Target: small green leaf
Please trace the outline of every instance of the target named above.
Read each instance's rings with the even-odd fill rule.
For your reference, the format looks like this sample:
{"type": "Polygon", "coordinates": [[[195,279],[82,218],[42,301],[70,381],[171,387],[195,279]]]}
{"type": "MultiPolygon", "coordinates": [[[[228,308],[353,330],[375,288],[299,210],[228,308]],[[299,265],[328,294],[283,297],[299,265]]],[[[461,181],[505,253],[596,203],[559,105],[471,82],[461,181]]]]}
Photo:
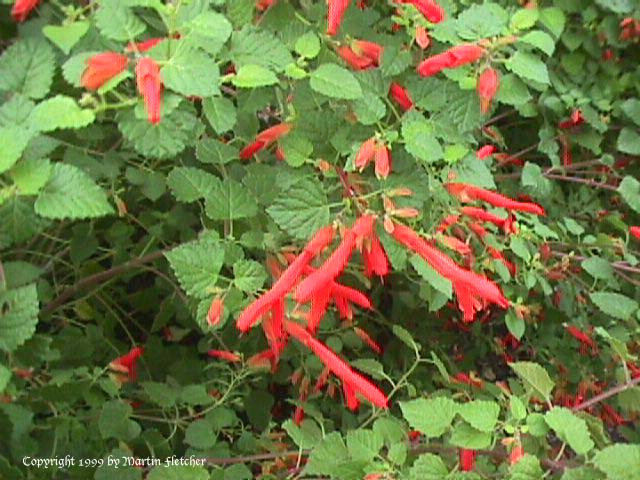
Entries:
{"type": "Polygon", "coordinates": [[[531,80],[538,83],[547,85],[550,83],[549,76],[546,64],[539,58],[527,52],[518,50],[506,63],[506,67],[511,71],[520,77],[527,80],[531,80]]]}
{"type": "Polygon", "coordinates": [[[268,69],[259,65],[245,65],[239,68],[237,74],[232,79],[232,83],[239,88],[257,88],[277,84],[278,80],[276,75],[268,69]]]}
{"type": "Polygon", "coordinates": [[[139,424],[129,418],[133,411],[131,406],[123,401],[119,400],[112,400],[103,404],[101,413],[98,422],[98,426],[100,433],[104,439],[113,438],[124,441],[128,441],[132,440],[140,435],[141,429],[139,424]]]}
{"type": "Polygon", "coordinates": [[[165,254],[180,284],[187,294],[196,298],[206,298],[210,296],[215,285],[224,259],[224,249],[216,242],[206,238],[198,241],[187,243],[173,249],[165,254]]]}
{"type": "Polygon", "coordinates": [[[0,173],[3,173],[12,167],[18,161],[26,147],[29,141],[34,136],[33,132],[18,126],[8,126],[6,127],[0,127],[0,173]]]}
{"type": "Polygon", "coordinates": [[[640,135],[635,129],[628,127],[624,127],[620,132],[617,142],[617,147],[620,152],[626,153],[632,155],[640,155],[640,135]]]}
{"type": "Polygon", "coordinates": [[[39,302],[35,283],[23,287],[7,290],[0,292],[0,349],[10,353],[34,335],[38,319],[39,302]]]}
{"type": "Polygon", "coordinates": [[[582,268],[594,278],[604,280],[612,280],[614,271],[610,263],[606,260],[602,258],[598,257],[591,257],[584,260],[581,264],[582,268]]]}
{"type": "Polygon", "coordinates": [[[255,261],[242,259],[237,261],[233,264],[234,281],[234,285],[244,292],[252,293],[258,291],[263,286],[267,276],[265,269],[261,264],[255,261]]]}
{"type": "Polygon", "coordinates": [[[530,454],[526,454],[515,464],[510,467],[510,473],[509,480],[542,480],[545,478],[545,474],[540,465],[540,462],[538,458],[530,454]]]}
{"type": "Polygon", "coordinates": [[[167,183],[176,199],[183,202],[192,202],[206,197],[212,189],[220,183],[219,179],[206,171],[192,167],[175,167],[169,174],[167,178],[167,183]]]}
{"type": "Polygon", "coordinates": [[[450,427],[454,417],[458,411],[458,405],[452,400],[446,397],[436,397],[429,399],[422,398],[405,402],[400,402],[400,406],[403,416],[412,428],[419,431],[428,437],[438,437],[445,433],[450,427]]]}
{"type": "Polygon", "coordinates": [[[217,442],[217,436],[211,425],[205,420],[197,420],[188,425],[185,434],[185,443],[199,449],[206,449],[212,447],[217,442]]]}
{"type": "Polygon", "coordinates": [[[311,74],[310,84],[312,89],[317,92],[332,98],[354,100],[362,97],[363,93],[360,85],[352,73],[344,68],[332,63],[327,63],[322,65],[311,74]]]}
{"type": "Polygon", "coordinates": [[[0,57],[0,92],[7,91],[19,93],[29,98],[38,99],[42,98],[49,92],[55,71],[55,54],[50,45],[43,39],[28,38],[18,41],[7,48],[0,57]]]}
{"type": "Polygon", "coordinates": [[[409,470],[409,480],[441,480],[447,477],[449,471],[442,459],[438,456],[430,453],[424,453],[417,458],[409,470]]]}
{"type": "Polygon", "coordinates": [[[101,0],[99,8],[94,17],[98,28],[103,35],[110,39],[118,41],[129,41],[135,38],[144,32],[146,28],[145,24],[127,7],[126,3],[119,0],[101,0]]]}
{"type": "Polygon", "coordinates": [[[167,88],[172,90],[185,96],[193,96],[208,97],[219,93],[219,69],[217,64],[214,59],[205,53],[200,51],[190,50],[188,46],[179,43],[176,52],[162,69],[161,72],[164,84],[167,88]]]}
{"type": "Polygon", "coordinates": [[[492,434],[488,432],[484,432],[477,429],[464,422],[463,423],[457,424],[450,439],[450,443],[461,448],[477,450],[487,448],[491,445],[492,439],[492,434]]]}
{"type": "Polygon", "coordinates": [[[236,109],[233,103],[228,99],[224,97],[212,97],[204,100],[202,106],[204,114],[216,133],[222,134],[232,129],[236,123],[237,118],[236,109]]]}
{"type": "Polygon", "coordinates": [[[634,177],[630,175],[626,175],[623,179],[618,188],[618,192],[629,206],[636,212],[640,212],[640,182],[634,177]]]}
{"type": "Polygon", "coordinates": [[[579,455],[583,455],[589,452],[594,446],[586,422],[568,409],[563,407],[555,407],[545,414],[545,420],[549,427],[553,429],[561,440],[565,442],[579,455]]]}
{"type": "Polygon", "coordinates": [[[509,365],[525,384],[541,395],[544,400],[549,400],[551,391],[552,391],[555,385],[544,368],[538,364],[533,362],[517,362],[509,364],[509,365]]]}
{"type": "Polygon", "coordinates": [[[458,406],[458,412],[462,417],[466,421],[473,427],[478,430],[485,432],[492,432],[496,425],[500,411],[500,408],[498,404],[492,401],[475,400],[470,402],[465,403],[458,406]]]}
{"type": "Polygon", "coordinates": [[[438,291],[445,295],[448,299],[452,299],[453,290],[451,281],[450,281],[436,272],[423,258],[417,255],[411,255],[410,262],[418,274],[434,288],[438,291]]]}
{"type": "Polygon", "coordinates": [[[57,95],[38,104],[31,113],[29,121],[32,126],[39,131],[48,132],[60,129],[76,129],[84,127],[92,123],[95,119],[95,115],[92,110],[80,108],[73,98],[61,95],[57,95]]]}
{"type": "Polygon", "coordinates": [[[551,36],[544,32],[539,30],[531,31],[517,40],[537,48],[543,52],[548,56],[552,55],[555,49],[555,42],[551,36]]]}
{"type": "Polygon", "coordinates": [[[72,23],[61,26],[48,25],[42,28],[43,33],[48,39],[62,50],[67,55],[70,53],[71,49],[88,31],[90,23],[85,21],[77,21],[72,23]]]}
{"type": "Polygon", "coordinates": [[[294,47],[295,51],[301,56],[311,59],[316,57],[319,53],[321,48],[319,39],[315,33],[311,32],[307,32],[296,40],[294,47]]]}
{"type": "Polygon", "coordinates": [[[257,203],[254,197],[236,181],[227,177],[222,181],[218,182],[212,186],[205,199],[206,201],[205,210],[208,217],[214,220],[232,220],[251,217],[257,214],[257,203]]]}

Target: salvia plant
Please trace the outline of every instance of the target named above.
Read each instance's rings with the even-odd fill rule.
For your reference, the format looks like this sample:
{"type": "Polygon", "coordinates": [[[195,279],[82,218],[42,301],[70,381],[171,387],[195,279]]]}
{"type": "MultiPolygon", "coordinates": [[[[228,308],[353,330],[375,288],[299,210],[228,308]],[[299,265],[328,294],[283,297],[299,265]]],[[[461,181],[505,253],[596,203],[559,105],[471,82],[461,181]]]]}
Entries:
{"type": "Polygon", "coordinates": [[[297,479],[391,480],[487,479],[640,480],[640,99],[640,4],[631,0],[1,0],[0,9],[0,479],[194,480],[297,479]]]}

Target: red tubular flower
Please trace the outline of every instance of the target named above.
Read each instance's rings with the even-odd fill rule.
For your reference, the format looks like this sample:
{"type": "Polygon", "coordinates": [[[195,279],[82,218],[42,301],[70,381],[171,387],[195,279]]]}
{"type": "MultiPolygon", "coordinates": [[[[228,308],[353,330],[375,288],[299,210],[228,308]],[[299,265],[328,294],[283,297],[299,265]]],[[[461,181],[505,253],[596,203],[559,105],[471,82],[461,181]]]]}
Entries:
{"type": "Polygon", "coordinates": [[[489,111],[492,101],[498,90],[500,81],[497,73],[492,67],[487,67],[481,74],[477,83],[477,93],[480,100],[481,108],[481,112],[484,114],[489,111]]]}
{"type": "Polygon", "coordinates": [[[490,145],[485,145],[476,151],[476,157],[481,160],[485,159],[489,157],[494,154],[497,150],[496,146],[490,145]]]}
{"type": "Polygon", "coordinates": [[[135,381],[137,378],[137,361],[144,351],[142,347],[135,347],[127,353],[113,360],[108,366],[113,370],[126,374],[126,378],[122,381],[135,381]]]}
{"type": "Polygon", "coordinates": [[[391,169],[391,154],[387,146],[383,144],[381,144],[376,147],[375,152],[375,171],[376,177],[381,178],[387,178],[390,173],[391,169]]]}
{"type": "Polygon", "coordinates": [[[111,52],[106,52],[92,56],[87,60],[86,67],[81,78],[81,85],[88,90],[96,90],[106,83],[112,78],[124,71],[127,67],[129,60],[127,56],[111,52]]]}
{"type": "Polygon", "coordinates": [[[354,70],[364,70],[375,67],[375,65],[372,59],[363,55],[360,55],[353,51],[349,46],[343,45],[338,48],[337,51],[338,55],[354,70]]]}
{"type": "Polygon", "coordinates": [[[369,334],[362,329],[358,327],[354,327],[354,331],[359,338],[373,351],[380,356],[382,353],[382,349],[378,343],[373,340],[369,334]]]}
{"type": "Polygon", "coordinates": [[[349,5],[350,0],[327,0],[328,6],[328,23],[327,34],[330,36],[335,36],[340,28],[344,15],[349,5]]]}
{"type": "Polygon", "coordinates": [[[255,141],[248,145],[241,151],[239,155],[241,159],[246,160],[250,159],[254,155],[265,148],[265,143],[260,141],[255,141]]]}
{"type": "Polygon", "coordinates": [[[510,465],[514,465],[518,463],[524,456],[524,449],[521,443],[518,441],[513,447],[510,453],[509,461],[510,465]]]}
{"type": "Polygon", "coordinates": [[[415,30],[416,43],[417,43],[419,47],[423,50],[427,49],[430,46],[431,42],[428,32],[425,28],[421,26],[417,26],[415,30]]]}
{"type": "Polygon", "coordinates": [[[464,384],[481,389],[484,387],[483,382],[479,380],[476,380],[468,374],[463,372],[459,372],[451,378],[454,383],[464,384]]]}
{"type": "Polygon", "coordinates": [[[256,5],[256,10],[261,11],[261,12],[266,10],[271,7],[277,3],[277,0],[257,0],[256,5]]]}
{"type": "Polygon", "coordinates": [[[31,11],[35,9],[38,4],[40,0],[16,0],[12,8],[11,14],[15,22],[24,22],[31,12],[31,11]]]}
{"type": "Polygon", "coordinates": [[[441,242],[449,248],[464,256],[471,254],[471,249],[468,244],[465,243],[455,237],[444,235],[440,237],[441,242]]]}
{"type": "Polygon", "coordinates": [[[351,408],[357,408],[357,404],[354,405],[353,398],[357,399],[354,394],[358,393],[374,405],[380,408],[388,409],[388,400],[384,393],[368,380],[364,377],[353,370],[337,355],[322,343],[316,339],[306,330],[302,326],[290,321],[285,321],[284,327],[287,332],[298,341],[313,352],[331,371],[337,377],[342,381],[346,396],[350,400],[347,405],[351,408]]]}
{"type": "Polygon", "coordinates": [[[233,363],[241,361],[241,357],[237,354],[233,352],[222,350],[210,349],[207,353],[210,357],[223,360],[229,362],[233,363]]]}
{"type": "Polygon", "coordinates": [[[378,66],[380,63],[384,48],[380,45],[374,42],[362,40],[354,40],[351,47],[354,52],[358,55],[364,56],[372,61],[374,66],[378,66]]]}
{"type": "Polygon", "coordinates": [[[577,109],[572,112],[570,119],[564,121],[559,123],[558,127],[561,129],[568,129],[584,124],[584,119],[581,110],[577,109]]]}
{"type": "Polygon", "coordinates": [[[152,58],[144,57],[139,60],[136,67],[136,72],[137,86],[139,93],[143,96],[149,123],[156,124],[160,122],[161,108],[162,84],[159,67],[157,63],[152,58]]]}
{"type": "Polygon", "coordinates": [[[257,135],[252,143],[245,147],[240,153],[240,158],[246,160],[252,157],[256,153],[267,148],[274,143],[280,138],[290,132],[292,125],[288,123],[280,123],[264,130],[257,135]]]}
{"type": "Polygon", "coordinates": [[[435,55],[426,59],[417,66],[417,71],[421,76],[426,77],[432,76],[445,69],[450,68],[456,68],[466,64],[475,62],[481,58],[486,51],[482,48],[473,44],[464,44],[452,48],[440,54],[435,55]]]}
{"type": "Polygon", "coordinates": [[[482,301],[493,303],[503,308],[509,308],[509,301],[505,298],[500,289],[495,283],[483,276],[462,268],[451,259],[439,250],[431,245],[410,228],[400,224],[395,224],[392,235],[397,241],[416,253],[428,262],[434,270],[444,277],[450,280],[457,298],[459,308],[463,312],[465,321],[473,321],[475,313],[482,307],[482,301]]]}
{"type": "Polygon", "coordinates": [[[125,49],[126,52],[135,52],[144,53],[151,49],[159,43],[166,39],[165,37],[159,37],[157,38],[153,38],[140,42],[133,42],[129,43],[125,49]]]}
{"type": "Polygon", "coordinates": [[[459,457],[460,467],[461,471],[465,471],[466,472],[474,470],[475,466],[476,452],[475,450],[465,449],[461,448],[459,451],[459,457]]]}
{"type": "Polygon", "coordinates": [[[639,240],[640,240],[640,226],[632,226],[630,227],[629,228],[629,233],[634,237],[639,240]]]}
{"type": "Polygon", "coordinates": [[[389,265],[387,256],[377,236],[376,235],[372,235],[369,248],[365,248],[362,252],[365,266],[365,275],[371,278],[374,274],[384,278],[389,272],[389,265]]]}
{"type": "Polygon", "coordinates": [[[515,264],[507,260],[502,253],[496,249],[492,247],[487,247],[489,254],[495,259],[503,263],[503,264],[509,271],[512,277],[515,277],[517,270],[515,264]]]}
{"type": "Polygon", "coordinates": [[[450,227],[458,222],[460,216],[456,215],[448,215],[436,228],[436,232],[441,233],[445,231],[450,227]]]}
{"type": "Polygon", "coordinates": [[[590,348],[592,355],[598,355],[598,347],[595,341],[591,338],[590,334],[581,330],[574,326],[568,325],[566,329],[568,333],[581,343],[580,349],[580,353],[584,355],[588,353],[590,348]]]}
{"type": "Polygon", "coordinates": [[[360,171],[364,170],[373,159],[375,155],[376,149],[376,139],[373,137],[363,142],[358,151],[355,158],[355,167],[360,171]]]}
{"type": "Polygon", "coordinates": [[[393,99],[402,109],[403,111],[407,111],[413,108],[414,104],[408,92],[404,87],[397,83],[393,82],[390,86],[389,94],[393,99]]]}
{"type": "Polygon", "coordinates": [[[462,183],[447,183],[446,187],[450,193],[458,198],[463,202],[467,202],[471,200],[481,200],[494,206],[510,210],[526,212],[538,215],[545,215],[544,209],[540,206],[534,203],[528,202],[519,202],[497,193],[493,192],[477,187],[462,183]]]}
{"type": "Polygon", "coordinates": [[[223,300],[219,297],[215,297],[212,302],[208,311],[207,316],[207,320],[209,325],[213,327],[217,325],[220,321],[222,316],[223,310],[223,300]]]}
{"type": "Polygon", "coordinates": [[[433,0],[396,0],[396,3],[405,4],[411,4],[415,6],[417,10],[424,15],[426,19],[433,23],[437,23],[441,22],[444,18],[445,14],[444,10],[433,0]]]}
{"type": "Polygon", "coordinates": [[[500,228],[506,229],[505,226],[509,219],[504,219],[492,214],[481,208],[473,207],[468,207],[466,206],[461,208],[462,214],[471,218],[485,222],[491,223],[495,225],[500,228]]]}

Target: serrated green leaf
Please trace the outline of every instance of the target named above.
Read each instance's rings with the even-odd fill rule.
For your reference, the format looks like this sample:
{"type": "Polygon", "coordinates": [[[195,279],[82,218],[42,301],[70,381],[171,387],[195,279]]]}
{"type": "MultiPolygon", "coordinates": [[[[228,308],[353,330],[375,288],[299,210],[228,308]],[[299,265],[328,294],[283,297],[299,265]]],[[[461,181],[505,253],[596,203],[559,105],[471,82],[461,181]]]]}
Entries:
{"type": "Polygon", "coordinates": [[[535,24],[538,19],[539,13],[537,9],[530,9],[524,8],[516,11],[512,16],[510,22],[510,29],[514,31],[525,30],[531,28],[535,24]]]}
{"type": "Polygon", "coordinates": [[[431,453],[424,453],[417,458],[409,470],[409,480],[440,480],[447,477],[449,471],[441,458],[431,453]]]}
{"type": "Polygon", "coordinates": [[[550,84],[549,76],[546,64],[539,58],[527,52],[521,51],[519,50],[511,57],[506,61],[506,67],[515,74],[524,79],[533,81],[542,84],[550,84]]]}
{"type": "Polygon", "coordinates": [[[35,331],[38,320],[39,301],[35,283],[23,287],[2,291],[0,291],[0,349],[6,352],[11,352],[31,338],[35,331]]]}
{"type": "Polygon", "coordinates": [[[450,443],[461,448],[476,450],[488,448],[492,442],[492,434],[490,433],[481,431],[471,426],[465,422],[457,424],[450,439],[450,443]]]}
{"type": "Polygon", "coordinates": [[[618,192],[629,206],[636,212],[640,212],[640,183],[634,176],[626,175],[623,179],[618,188],[618,192]]]}
{"type": "Polygon", "coordinates": [[[279,141],[279,145],[284,153],[287,164],[293,167],[297,167],[302,166],[311,155],[313,151],[313,144],[305,137],[296,132],[293,132],[279,141]]]}
{"type": "Polygon", "coordinates": [[[7,126],[5,127],[0,127],[0,173],[3,173],[12,167],[18,161],[30,140],[34,136],[34,132],[18,126],[7,126]]]}
{"type": "Polygon", "coordinates": [[[497,100],[503,103],[516,106],[525,104],[532,99],[532,97],[525,83],[513,74],[506,74],[501,79],[500,87],[496,96],[497,100]]]}
{"type": "Polygon", "coordinates": [[[383,446],[384,442],[382,435],[375,431],[362,429],[358,429],[347,432],[346,439],[346,444],[349,455],[355,460],[360,460],[365,462],[369,462],[375,458],[383,446]]]}
{"type": "Polygon", "coordinates": [[[142,385],[145,393],[152,402],[164,408],[168,408],[173,406],[177,399],[176,389],[164,383],[156,382],[143,382],[142,385]]]}
{"type": "Polygon", "coordinates": [[[207,420],[197,420],[189,424],[189,425],[185,431],[185,443],[199,449],[206,449],[212,447],[217,441],[217,434],[207,420]]]}
{"type": "Polygon", "coordinates": [[[205,138],[197,143],[196,148],[196,156],[200,162],[210,164],[225,164],[239,157],[239,150],[231,145],[223,143],[217,140],[210,138],[205,138]]]}
{"type": "Polygon", "coordinates": [[[542,480],[545,478],[545,474],[540,465],[540,461],[534,455],[526,454],[514,465],[510,466],[509,480],[542,480]]]}
{"type": "Polygon", "coordinates": [[[417,255],[412,255],[410,258],[410,263],[419,275],[433,287],[444,295],[451,300],[453,291],[451,281],[450,281],[436,272],[423,258],[417,255]]]}
{"type": "Polygon", "coordinates": [[[541,395],[543,399],[548,400],[555,385],[544,368],[539,364],[532,362],[517,362],[509,364],[509,365],[525,384],[541,395]]]}
{"type": "Polygon", "coordinates": [[[234,285],[244,292],[253,293],[259,290],[263,286],[267,276],[265,269],[261,264],[255,261],[242,259],[235,262],[233,265],[234,280],[233,278],[234,285]]]}
{"type": "Polygon", "coordinates": [[[380,65],[380,69],[384,77],[390,77],[401,74],[404,71],[410,66],[412,59],[410,52],[405,50],[401,50],[397,47],[389,45],[384,47],[380,65]]]}
{"type": "Polygon", "coordinates": [[[354,101],[353,108],[355,114],[358,119],[358,121],[364,125],[372,125],[383,118],[386,113],[386,106],[382,100],[376,95],[369,91],[365,90],[362,98],[358,100],[354,101]]]}
{"type": "Polygon", "coordinates": [[[310,84],[312,89],[317,92],[332,98],[351,100],[362,98],[363,93],[360,85],[352,73],[344,68],[332,63],[323,64],[311,74],[310,84]]]}
{"type": "Polygon", "coordinates": [[[192,96],[207,97],[215,95],[219,93],[219,69],[217,64],[214,59],[204,52],[189,49],[188,45],[180,43],[177,47],[176,52],[162,68],[161,73],[164,84],[167,88],[172,90],[185,96],[192,96]]]}
{"type": "Polygon", "coordinates": [[[42,217],[54,219],[69,219],[96,218],[113,213],[113,208],[109,202],[106,193],[85,173],[77,167],[57,162],[53,167],[49,179],[39,195],[35,203],[35,211],[42,217]]]}
{"type": "Polygon", "coordinates": [[[509,15],[503,7],[494,3],[488,2],[481,5],[472,5],[466,9],[459,15],[455,24],[456,31],[460,38],[467,40],[477,40],[500,35],[506,26],[509,19],[509,15]]]}
{"type": "Polygon", "coordinates": [[[517,40],[537,48],[543,52],[548,56],[552,55],[555,49],[555,42],[551,36],[544,32],[539,30],[531,31],[517,40]]]}
{"type": "Polygon", "coordinates": [[[315,33],[311,32],[307,32],[298,38],[295,43],[294,48],[299,55],[310,59],[315,58],[319,54],[320,50],[320,43],[319,39],[315,33]]]}
{"type": "Polygon", "coordinates": [[[441,146],[434,134],[433,128],[425,122],[409,121],[403,122],[402,129],[402,135],[405,142],[405,148],[410,154],[427,163],[435,162],[442,159],[444,154],[441,146]]]}
{"type": "Polygon", "coordinates": [[[212,186],[205,199],[205,209],[207,216],[214,220],[233,220],[255,216],[257,212],[257,203],[254,197],[242,187],[242,185],[233,179],[227,178],[222,181],[212,186]]]}
{"type": "Polygon", "coordinates": [[[632,155],[640,155],[640,134],[635,131],[635,129],[628,127],[624,127],[620,132],[617,142],[617,149],[621,152],[626,153],[632,155]]]}
{"type": "Polygon", "coordinates": [[[618,293],[610,292],[591,292],[590,297],[596,306],[604,313],[620,320],[629,320],[639,306],[638,302],[628,297],[618,293]]]}
{"type": "Polygon", "coordinates": [[[122,41],[130,41],[145,31],[146,27],[144,23],[126,6],[125,2],[117,0],[101,0],[99,8],[94,17],[98,28],[104,36],[113,40],[122,41]]]}
{"type": "Polygon", "coordinates": [[[98,424],[99,431],[103,438],[113,438],[124,441],[129,441],[139,436],[141,431],[140,425],[129,418],[132,413],[132,407],[123,401],[119,400],[112,400],[105,403],[102,408],[98,424]]]}
{"type": "Polygon", "coordinates": [[[233,34],[231,42],[230,55],[237,68],[250,64],[259,65],[275,72],[282,72],[289,64],[293,63],[293,57],[282,41],[270,32],[247,26],[240,31],[233,34]]]}
{"type": "Polygon", "coordinates": [[[36,195],[46,183],[50,176],[52,168],[52,163],[47,159],[35,158],[23,160],[19,163],[11,170],[10,174],[16,186],[18,187],[20,194],[27,195],[36,195]]]}
{"type": "Polygon", "coordinates": [[[220,183],[219,179],[213,175],[203,170],[192,167],[175,167],[169,174],[167,178],[167,183],[173,194],[176,199],[183,202],[192,202],[206,197],[212,189],[220,183]]]}
{"type": "Polygon", "coordinates": [[[232,79],[232,83],[239,88],[257,88],[277,84],[278,82],[277,76],[270,70],[259,65],[248,64],[240,67],[236,75],[232,79]]]}
{"type": "Polygon", "coordinates": [[[187,243],[173,249],[165,254],[180,284],[187,294],[196,298],[206,298],[210,296],[223,263],[224,257],[224,250],[218,243],[208,239],[203,239],[198,241],[187,243]]]}
{"type": "Polygon", "coordinates": [[[305,178],[295,183],[287,190],[287,194],[278,196],[272,205],[266,211],[282,229],[296,238],[301,239],[309,239],[309,234],[327,225],[330,219],[330,212],[326,195],[322,189],[320,183],[305,178]]]}
{"type": "Polygon", "coordinates": [[[584,260],[581,264],[582,268],[594,278],[603,280],[607,279],[612,280],[614,271],[610,263],[606,260],[602,258],[598,257],[591,257],[584,260]]]}
{"type": "Polygon", "coordinates": [[[232,31],[232,26],[225,16],[219,13],[212,11],[203,11],[185,24],[181,31],[185,30],[189,32],[185,36],[190,44],[194,44],[201,48],[211,55],[217,54],[222,48],[231,35],[232,31]]]}
{"type": "Polygon", "coordinates": [[[29,239],[43,228],[43,220],[35,214],[32,203],[30,203],[18,196],[14,196],[0,205],[0,225],[3,225],[0,229],[0,247],[5,247],[20,243],[29,239]]]}
{"type": "Polygon", "coordinates": [[[485,432],[492,432],[496,425],[500,411],[500,408],[498,404],[492,401],[475,400],[470,402],[465,403],[458,406],[458,412],[462,417],[466,421],[473,427],[478,430],[485,432]]]}
{"type": "Polygon", "coordinates": [[[540,10],[539,20],[543,25],[547,27],[552,34],[558,39],[564,30],[566,19],[564,12],[560,8],[556,7],[548,7],[540,10]]]}
{"type": "Polygon", "coordinates": [[[7,91],[19,93],[29,98],[39,99],[44,97],[49,92],[55,70],[55,56],[53,50],[46,41],[33,38],[28,38],[19,41],[8,47],[0,57],[0,91],[7,91]]]}
{"type": "Polygon", "coordinates": [[[412,428],[419,431],[428,437],[438,437],[445,433],[450,427],[454,417],[458,411],[458,405],[452,400],[446,397],[434,397],[436,398],[426,399],[422,398],[405,402],[400,402],[400,406],[403,416],[412,428]]]}
{"type": "Polygon", "coordinates": [[[236,109],[233,103],[228,99],[224,97],[215,97],[205,99],[202,104],[204,114],[216,133],[221,134],[232,129],[236,123],[237,118],[236,109]]]}
{"type": "Polygon", "coordinates": [[[553,429],[560,439],[567,443],[578,455],[583,455],[589,452],[594,446],[585,421],[577,416],[567,408],[561,407],[555,407],[545,414],[545,420],[551,429],[553,429]]]}
{"type": "Polygon", "coordinates": [[[57,95],[42,102],[36,105],[29,118],[29,122],[32,127],[39,131],[48,132],[60,129],[76,129],[84,127],[92,123],[95,119],[95,115],[92,110],[80,108],[73,98],[61,95],[57,95]]]}
{"type": "Polygon", "coordinates": [[[287,432],[294,442],[299,448],[306,449],[313,448],[322,441],[322,432],[318,426],[313,420],[305,419],[300,425],[296,425],[291,419],[289,419],[282,423],[282,428],[287,432]]]}
{"type": "Polygon", "coordinates": [[[88,31],[90,23],[85,21],[77,21],[72,23],[60,26],[48,25],[42,29],[44,35],[67,55],[70,53],[71,49],[88,31]]]}
{"type": "Polygon", "coordinates": [[[594,455],[593,462],[597,468],[607,475],[608,480],[640,480],[640,445],[634,444],[618,444],[609,446],[598,452],[594,455]]]}

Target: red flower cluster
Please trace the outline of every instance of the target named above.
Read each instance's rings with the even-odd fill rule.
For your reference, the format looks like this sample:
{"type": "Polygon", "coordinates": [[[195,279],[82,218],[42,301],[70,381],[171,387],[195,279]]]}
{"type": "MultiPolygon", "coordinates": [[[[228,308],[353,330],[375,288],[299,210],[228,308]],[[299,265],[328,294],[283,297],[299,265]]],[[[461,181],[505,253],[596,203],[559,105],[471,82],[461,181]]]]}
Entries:
{"type": "Polygon", "coordinates": [[[485,50],[479,46],[474,44],[464,44],[452,48],[440,54],[435,55],[426,59],[420,63],[417,69],[418,74],[424,77],[432,76],[445,69],[452,68],[456,68],[466,64],[473,63],[477,61],[485,54],[485,50]]]}
{"type": "Polygon", "coordinates": [[[392,158],[391,153],[387,146],[379,141],[374,136],[362,143],[355,157],[355,166],[359,171],[363,171],[373,159],[375,164],[375,173],[378,178],[387,178],[391,171],[392,158]]]}
{"type": "Polygon", "coordinates": [[[240,153],[240,159],[247,160],[257,153],[267,148],[274,143],[280,138],[290,132],[292,125],[288,123],[280,123],[269,128],[261,132],[255,137],[254,141],[245,147],[240,153]]]}
{"type": "Polygon", "coordinates": [[[351,44],[351,46],[344,45],[338,48],[337,52],[342,59],[354,70],[364,70],[377,67],[380,63],[383,51],[383,47],[374,42],[362,40],[354,40],[351,44]]]}

